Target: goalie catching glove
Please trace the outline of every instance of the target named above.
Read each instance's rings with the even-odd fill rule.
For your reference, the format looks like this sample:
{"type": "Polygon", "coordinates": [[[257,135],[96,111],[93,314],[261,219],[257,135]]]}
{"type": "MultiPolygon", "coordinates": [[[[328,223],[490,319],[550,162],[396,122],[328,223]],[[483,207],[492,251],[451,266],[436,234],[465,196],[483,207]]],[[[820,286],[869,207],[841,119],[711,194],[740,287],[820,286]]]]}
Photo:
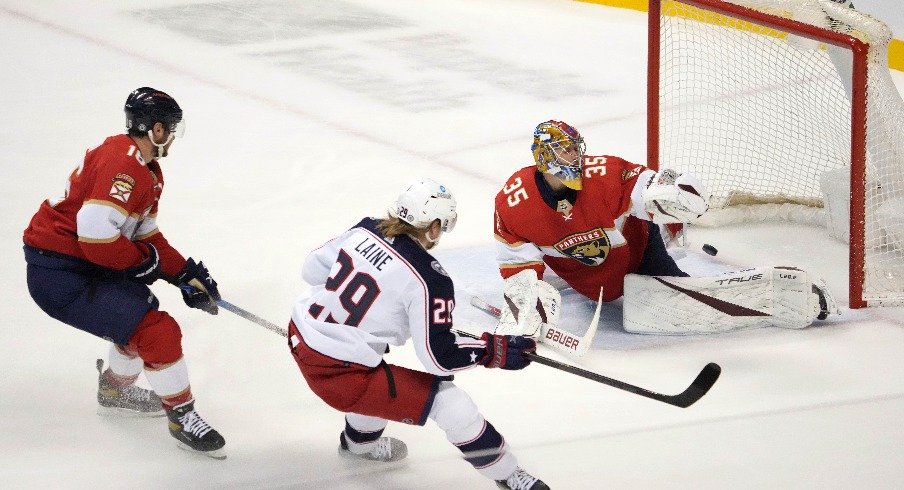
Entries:
{"type": "Polygon", "coordinates": [[[704,214],[709,208],[709,196],[704,185],[694,176],[690,174],[681,174],[669,168],[656,172],[643,191],[643,200],[645,209],[653,223],[659,224],[682,223],[691,223],[704,214]]]}
{"type": "Polygon", "coordinates": [[[557,326],[560,313],[561,297],[559,292],[547,282],[537,279],[536,272],[531,269],[526,269],[506,279],[504,286],[504,297],[505,303],[495,330],[495,334],[510,335],[523,335],[537,339],[546,328],[557,326]]]}

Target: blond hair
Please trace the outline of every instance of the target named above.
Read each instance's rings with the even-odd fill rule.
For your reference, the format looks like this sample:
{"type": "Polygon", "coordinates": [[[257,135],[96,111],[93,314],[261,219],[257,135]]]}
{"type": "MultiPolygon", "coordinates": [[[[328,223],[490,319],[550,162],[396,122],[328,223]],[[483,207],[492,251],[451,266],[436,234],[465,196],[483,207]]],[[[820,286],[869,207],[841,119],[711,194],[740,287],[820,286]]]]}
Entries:
{"type": "Polygon", "coordinates": [[[424,237],[429,226],[422,228],[418,228],[400,219],[387,214],[385,218],[378,220],[377,228],[384,237],[390,238],[402,235],[410,235],[414,237],[424,237]]]}

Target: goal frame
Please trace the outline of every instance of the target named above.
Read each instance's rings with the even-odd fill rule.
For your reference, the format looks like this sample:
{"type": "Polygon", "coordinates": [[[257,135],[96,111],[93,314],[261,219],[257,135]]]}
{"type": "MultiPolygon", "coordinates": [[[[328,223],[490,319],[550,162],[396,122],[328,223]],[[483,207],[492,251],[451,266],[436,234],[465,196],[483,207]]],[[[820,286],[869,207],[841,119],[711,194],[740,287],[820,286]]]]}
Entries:
{"type": "Polygon", "coordinates": [[[851,190],[850,209],[849,284],[849,308],[862,308],[868,306],[862,295],[865,276],[865,220],[867,109],[867,77],[869,44],[857,38],[804,23],[718,0],[648,0],[648,35],[647,158],[648,166],[657,171],[659,167],[660,115],[660,58],[661,44],[660,34],[663,3],[673,2],[687,5],[726,16],[850,50],[853,59],[851,106],[850,176],[851,190]]]}

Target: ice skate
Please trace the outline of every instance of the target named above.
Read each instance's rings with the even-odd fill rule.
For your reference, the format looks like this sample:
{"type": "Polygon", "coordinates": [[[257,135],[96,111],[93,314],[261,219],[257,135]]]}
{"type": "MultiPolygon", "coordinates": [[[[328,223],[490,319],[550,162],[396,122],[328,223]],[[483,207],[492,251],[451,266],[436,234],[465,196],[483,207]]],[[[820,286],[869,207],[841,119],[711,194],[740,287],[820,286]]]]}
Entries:
{"type": "Polygon", "coordinates": [[[549,490],[550,487],[542,481],[526,472],[522,468],[518,467],[506,480],[497,480],[496,482],[499,487],[503,489],[516,490],[549,490]]]}
{"type": "Polygon", "coordinates": [[[160,399],[153,391],[132,385],[121,387],[114,386],[105,379],[103,368],[104,360],[98,359],[96,364],[99,375],[97,398],[99,403],[98,414],[103,415],[143,417],[159,417],[166,415],[160,399]]]}
{"type": "Polygon", "coordinates": [[[179,447],[186,450],[196,452],[215,459],[225,459],[226,455],[223,449],[226,441],[218,432],[208,425],[194,409],[194,401],[190,401],[174,408],[167,413],[170,433],[177,439],[179,447]]]}
{"type": "Polygon", "coordinates": [[[398,439],[387,437],[381,437],[375,441],[375,444],[371,451],[361,454],[353,453],[350,449],[343,431],[340,435],[340,443],[339,452],[340,456],[347,458],[356,458],[370,461],[385,462],[394,462],[399,461],[407,457],[407,447],[405,443],[398,439]]]}

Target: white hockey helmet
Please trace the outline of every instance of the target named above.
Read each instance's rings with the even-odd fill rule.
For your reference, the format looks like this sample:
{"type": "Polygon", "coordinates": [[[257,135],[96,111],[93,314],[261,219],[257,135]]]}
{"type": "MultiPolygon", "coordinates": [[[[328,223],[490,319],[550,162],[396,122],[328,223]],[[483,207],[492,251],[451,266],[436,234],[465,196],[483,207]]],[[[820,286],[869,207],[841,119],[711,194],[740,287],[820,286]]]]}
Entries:
{"type": "Polygon", "coordinates": [[[398,197],[395,203],[388,210],[390,216],[400,219],[418,228],[428,227],[434,220],[440,220],[442,232],[451,232],[454,228],[457,220],[456,201],[450,190],[445,186],[430,179],[422,179],[411,182],[407,185],[398,197]]]}

